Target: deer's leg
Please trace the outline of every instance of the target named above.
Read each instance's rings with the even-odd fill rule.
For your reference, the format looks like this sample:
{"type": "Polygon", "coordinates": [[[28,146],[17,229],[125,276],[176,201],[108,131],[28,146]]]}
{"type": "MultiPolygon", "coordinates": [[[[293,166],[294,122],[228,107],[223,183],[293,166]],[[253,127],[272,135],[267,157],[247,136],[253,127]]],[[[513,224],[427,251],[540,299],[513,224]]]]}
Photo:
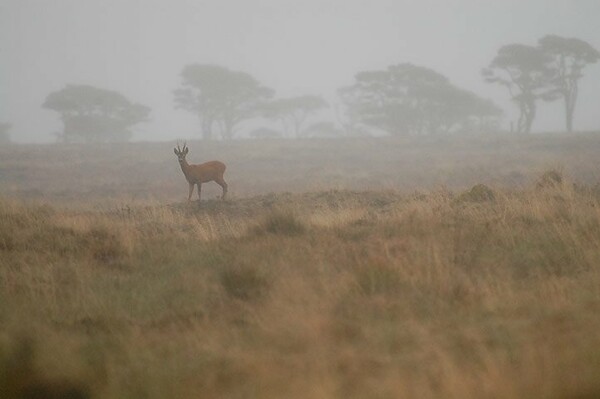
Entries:
{"type": "Polygon", "coordinates": [[[199,183],[197,184],[198,188],[198,199],[200,202],[201,198],[201,183],[199,183]]]}
{"type": "Polygon", "coordinates": [[[222,199],[225,200],[227,192],[228,186],[224,179],[223,178],[215,180],[215,182],[221,186],[223,190],[222,199]]]}
{"type": "Polygon", "coordinates": [[[191,201],[191,197],[193,193],[194,188],[194,184],[191,184],[190,182],[189,186],[189,190],[188,201],[191,201]]]}

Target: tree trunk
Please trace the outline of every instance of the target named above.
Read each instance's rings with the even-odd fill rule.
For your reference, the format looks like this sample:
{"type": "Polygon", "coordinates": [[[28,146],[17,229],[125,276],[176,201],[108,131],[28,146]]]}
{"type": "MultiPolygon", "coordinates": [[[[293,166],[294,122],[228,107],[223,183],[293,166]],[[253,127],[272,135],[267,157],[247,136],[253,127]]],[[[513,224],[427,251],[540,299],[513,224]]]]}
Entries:
{"type": "Polygon", "coordinates": [[[567,132],[571,133],[573,131],[574,111],[577,98],[578,88],[575,81],[571,86],[571,90],[567,93],[566,93],[564,97],[565,105],[566,126],[567,132]]]}
{"type": "Polygon", "coordinates": [[[520,111],[519,118],[517,122],[517,133],[524,133],[525,129],[526,112],[527,112],[525,107],[522,103],[520,106],[520,111]]]}
{"type": "Polygon", "coordinates": [[[566,123],[566,128],[568,133],[571,133],[573,130],[573,110],[568,99],[565,99],[565,103],[566,123]]]}
{"type": "Polygon", "coordinates": [[[526,115],[526,120],[525,133],[529,134],[531,131],[532,126],[536,113],[536,108],[535,103],[529,104],[528,111],[526,115]]]}
{"type": "Polygon", "coordinates": [[[520,103],[520,113],[517,128],[517,133],[521,133],[530,134],[532,126],[536,113],[536,106],[535,101],[525,101],[520,103]]]}
{"type": "Polygon", "coordinates": [[[524,131],[525,134],[529,134],[531,133],[531,129],[533,121],[533,119],[532,117],[528,115],[527,118],[525,126],[524,131]]]}
{"type": "Polygon", "coordinates": [[[302,134],[302,126],[307,116],[307,114],[303,113],[305,114],[293,115],[293,122],[294,132],[295,138],[300,138],[302,134]]]}

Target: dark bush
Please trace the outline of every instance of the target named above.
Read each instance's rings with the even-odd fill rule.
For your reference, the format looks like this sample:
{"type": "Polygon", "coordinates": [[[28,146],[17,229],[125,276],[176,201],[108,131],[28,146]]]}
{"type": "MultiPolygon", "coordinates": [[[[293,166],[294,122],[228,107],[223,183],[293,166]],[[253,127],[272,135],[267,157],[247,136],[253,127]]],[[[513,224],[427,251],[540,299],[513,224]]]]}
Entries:
{"type": "Polygon", "coordinates": [[[250,301],[260,300],[266,296],[271,286],[271,280],[267,274],[262,270],[255,266],[247,265],[232,265],[224,268],[220,274],[220,282],[226,293],[233,298],[250,301]]]}
{"type": "Polygon", "coordinates": [[[467,191],[463,193],[458,197],[458,201],[465,202],[487,202],[494,201],[496,198],[494,191],[485,184],[477,184],[467,191]]]}
{"type": "Polygon", "coordinates": [[[537,181],[536,188],[540,189],[549,188],[555,188],[560,186],[563,184],[564,180],[563,174],[560,171],[552,169],[554,170],[549,170],[543,173],[537,181]]]}
{"type": "Polygon", "coordinates": [[[274,211],[266,217],[256,229],[256,233],[267,233],[288,236],[296,236],[302,234],[306,231],[306,226],[290,211],[274,211]]]}

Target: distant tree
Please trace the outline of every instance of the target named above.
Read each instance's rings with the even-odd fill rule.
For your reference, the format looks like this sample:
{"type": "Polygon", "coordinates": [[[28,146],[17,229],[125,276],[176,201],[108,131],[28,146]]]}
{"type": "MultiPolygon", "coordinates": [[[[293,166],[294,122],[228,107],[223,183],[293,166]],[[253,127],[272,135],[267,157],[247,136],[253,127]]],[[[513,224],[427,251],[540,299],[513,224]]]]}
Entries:
{"type": "Polygon", "coordinates": [[[328,105],[321,97],[312,95],[301,96],[274,100],[265,104],[263,110],[265,117],[281,121],[285,133],[288,134],[290,130],[295,137],[302,137],[302,128],[308,117],[314,114],[318,111],[328,106],[328,105]]]}
{"type": "Polygon", "coordinates": [[[340,97],[346,105],[350,119],[357,123],[383,130],[391,134],[422,134],[448,132],[460,130],[468,123],[470,118],[491,112],[484,104],[489,105],[489,102],[480,98],[474,94],[456,87],[444,76],[430,69],[408,63],[390,66],[386,70],[366,71],[357,74],[353,85],[339,90],[340,97]]]}
{"type": "Polygon", "coordinates": [[[519,108],[520,113],[517,128],[518,132],[529,133],[536,115],[538,99],[551,100],[556,99],[556,94],[549,88],[552,71],[550,67],[551,58],[536,47],[519,44],[511,44],[501,47],[489,67],[483,69],[482,74],[485,80],[490,83],[497,83],[507,88],[514,102],[519,108]]]}
{"type": "Polygon", "coordinates": [[[473,103],[473,111],[468,124],[470,130],[479,132],[484,131],[491,131],[498,130],[500,125],[500,121],[504,113],[502,109],[497,106],[494,102],[488,99],[482,99],[477,97],[473,103]]]}
{"type": "Polygon", "coordinates": [[[444,105],[439,112],[443,115],[440,121],[443,131],[479,132],[496,129],[504,112],[492,101],[488,99],[484,99],[469,91],[453,87],[450,88],[444,102],[444,105]]]}
{"type": "Polygon", "coordinates": [[[5,144],[10,142],[10,137],[8,132],[12,126],[8,123],[0,123],[0,145],[5,144]]]}
{"type": "Polygon", "coordinates": [[[274,95],[274,91],[263,86],[249,74],[243,72],[233,71],[221,66],[193,64],[185,67],[181,73],[182,81],[182,86],[174,91],[176,107],[192,112],[200,118],[202,126],[202,135],[204,139],[212,139],[215,125],[219,129],[222,137],[226,139],[233,138],[236,126],[241,122],[250,119],[259,115],[262,105],[274,95]]]}
{"type": "Polygon", "coordinates": [[[552,71],[552,77],[550,83],[556,94],[564,100],[566,121],[566,128],[568,132],[572,132],[573,128],[573,119],[578,93],[578,85],[579,81],[583,75],[582,71],[585,66],[598,62],[600,58],[600,52],[585,41],[575,38],[566,38],[554,35],[548,35],[539,40],[539,47],[541,51],[551,59],[550,67],[552,71]]]}
{"type": "Polygon", "coordinates": [[[132,103],[119,93],[86,85],[67,85],[64,89],[50,93],[43,104],[44,108],[50,109],[59,113],[64,126],[63,130],[59,135],[59,140],[67,142],[94,142],[127,141],[133,136],[130,127],[147,120],[150,109],[144,105],[132,103]]]}

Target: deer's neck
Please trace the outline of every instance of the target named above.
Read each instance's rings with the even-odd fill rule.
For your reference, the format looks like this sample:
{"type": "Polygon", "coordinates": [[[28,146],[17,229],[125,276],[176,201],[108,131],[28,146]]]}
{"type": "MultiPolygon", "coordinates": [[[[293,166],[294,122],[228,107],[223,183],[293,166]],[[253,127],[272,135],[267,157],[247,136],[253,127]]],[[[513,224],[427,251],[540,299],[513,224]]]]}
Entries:
{"type": "Polygon", "coordinates": [[[180,161],[180,166],[187,180],[190,181],[190,166],[187,161],[188,160],[182,160],[184,161],[180,161]]]}

